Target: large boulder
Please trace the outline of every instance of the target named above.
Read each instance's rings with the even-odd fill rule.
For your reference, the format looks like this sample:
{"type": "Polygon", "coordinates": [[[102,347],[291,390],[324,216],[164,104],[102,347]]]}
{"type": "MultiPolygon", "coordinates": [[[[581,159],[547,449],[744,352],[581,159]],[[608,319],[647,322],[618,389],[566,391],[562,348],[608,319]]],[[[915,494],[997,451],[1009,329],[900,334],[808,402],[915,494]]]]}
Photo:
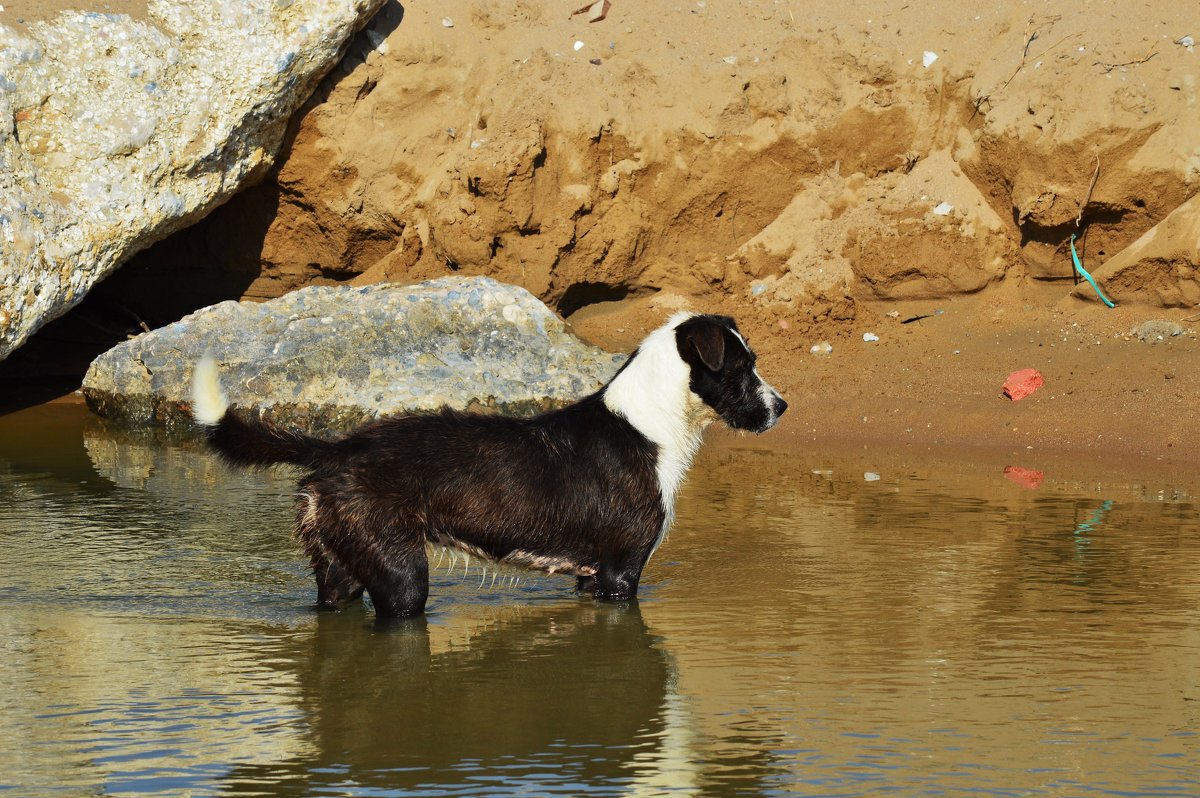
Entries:
{"type": "Polygon", "coordinates": [[[288,119],[336,62],[350,36],[368,21],[385,0],[293,0],[289,2],[225,2],[221,0],[149,0],[146,22],[119,15],[67,11],[50,23],[33,23],[27,36],[0,24],[0,360],[22,344],[33,331],[77,304],[89,289],[136,252],[201,217],[247,183],[263,175],[278,153],[288,119]]]}
{"type": "Polygon", "coordinates": [[[82,389],[90,407],[100,415],[132,426],[189,426],[188,403],[193,366],[206,352],[217,359],[222,385],[232,405],[252,409],[284,425],[311,430],[344,429],[380,415],[409,410],[495,408],[509,412],[526,412],[567,403],[600,387],[625,359],[584,344],[567,331],[564,323],[526,290],[486,278],[448,277],[413,286],[378,284],[362,288],[312,286],[265,303],[227,301],[202,310],[175,323],[123,343],[94,360],[85,377],[82,389]]]}

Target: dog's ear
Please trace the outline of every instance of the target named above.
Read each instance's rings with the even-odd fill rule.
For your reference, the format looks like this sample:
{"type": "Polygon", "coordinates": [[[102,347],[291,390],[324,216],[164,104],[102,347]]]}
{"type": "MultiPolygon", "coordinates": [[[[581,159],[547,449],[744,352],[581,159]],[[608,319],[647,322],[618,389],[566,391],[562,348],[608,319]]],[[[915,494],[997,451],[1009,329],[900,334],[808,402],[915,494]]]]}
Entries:
{"type": "Polygon", "coordinates": [[[706,368],[715,373],[723,368],[725,355],[725,329],[718,323],[704,318],[688,324],[684,334],[684,339],[687,345],[694,351],[706,368]]]}

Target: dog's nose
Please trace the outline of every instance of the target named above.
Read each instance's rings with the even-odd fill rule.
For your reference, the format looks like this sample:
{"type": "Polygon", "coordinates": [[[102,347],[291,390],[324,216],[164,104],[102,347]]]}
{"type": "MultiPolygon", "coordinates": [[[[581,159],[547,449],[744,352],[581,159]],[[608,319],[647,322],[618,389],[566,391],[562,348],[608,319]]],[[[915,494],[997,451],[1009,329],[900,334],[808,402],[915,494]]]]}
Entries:
{"type": "Polygon", "coordinates": [[[776,417],[781,417],[788,407],[787,402],[782,397],[777,394],[774,399],[774,413],[776,417]]]}

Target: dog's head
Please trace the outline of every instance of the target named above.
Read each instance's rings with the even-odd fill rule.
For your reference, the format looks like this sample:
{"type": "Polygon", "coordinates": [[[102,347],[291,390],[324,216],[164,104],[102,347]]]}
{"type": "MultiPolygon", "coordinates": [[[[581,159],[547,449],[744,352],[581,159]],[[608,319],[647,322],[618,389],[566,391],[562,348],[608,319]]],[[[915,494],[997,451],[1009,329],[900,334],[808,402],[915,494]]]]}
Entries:
{"type": "Polygon", "coordinates": [[[761,433],[773,427],[788,406],[776,390],[762,379],[756,369],[756,357],[731,317],[715,315],[693,315],[676,324],[674,331],[679,356],[690,369],[690,390],[707,405],[730,427],[761,433]]]}

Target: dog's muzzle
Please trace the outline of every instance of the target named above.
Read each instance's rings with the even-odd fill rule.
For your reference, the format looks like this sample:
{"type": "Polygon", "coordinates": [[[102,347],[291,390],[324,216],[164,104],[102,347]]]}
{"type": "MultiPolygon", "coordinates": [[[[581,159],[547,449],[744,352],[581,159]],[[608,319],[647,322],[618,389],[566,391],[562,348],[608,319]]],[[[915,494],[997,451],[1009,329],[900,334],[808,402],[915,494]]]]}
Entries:
{"type": "Polygon", "coordinates": [[[776,390],[764,382],[760,389],[760,395],[767,411],[767,418],[760,428],[754,431],[760,433],[774,427],[789,405],[776,390]]]}

